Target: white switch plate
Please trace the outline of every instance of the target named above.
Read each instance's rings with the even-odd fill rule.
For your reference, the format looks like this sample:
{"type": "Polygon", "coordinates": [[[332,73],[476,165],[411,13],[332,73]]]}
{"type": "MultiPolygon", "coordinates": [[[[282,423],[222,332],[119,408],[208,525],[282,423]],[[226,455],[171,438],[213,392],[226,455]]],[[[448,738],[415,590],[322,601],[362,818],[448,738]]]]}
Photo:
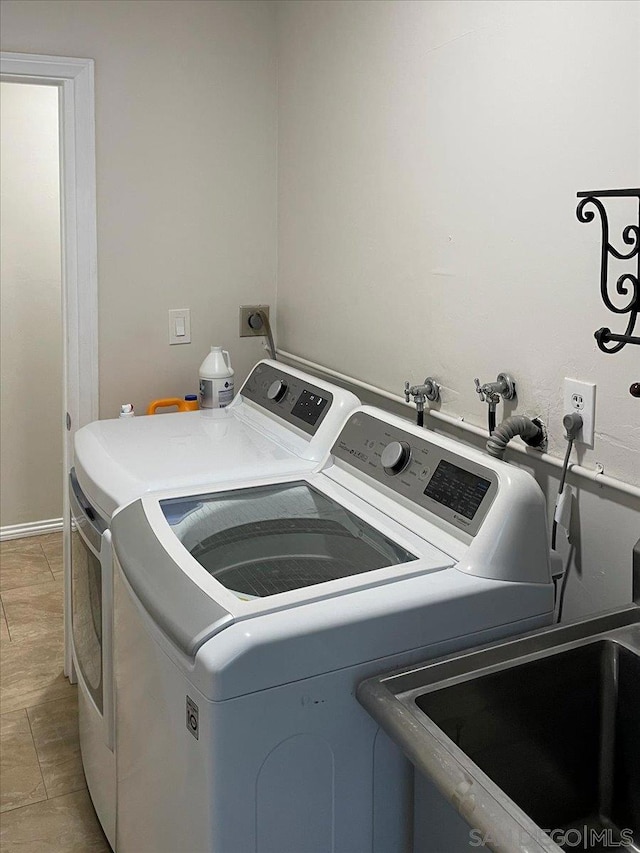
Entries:
{"type": "Polygon", "coordinates": [[[575,440],[589,447],[594,447],[595,407],[596,387],[594,383],[585,382],[565,377],[564,384],[564,407],[563,414],[576,412],[583,418],[583,425],[575,440]]]}
{"type": "Polygon", "coordinates": [[[190,314],[190,309],[169,309],[169,345],[191,343],[190,314]]]}

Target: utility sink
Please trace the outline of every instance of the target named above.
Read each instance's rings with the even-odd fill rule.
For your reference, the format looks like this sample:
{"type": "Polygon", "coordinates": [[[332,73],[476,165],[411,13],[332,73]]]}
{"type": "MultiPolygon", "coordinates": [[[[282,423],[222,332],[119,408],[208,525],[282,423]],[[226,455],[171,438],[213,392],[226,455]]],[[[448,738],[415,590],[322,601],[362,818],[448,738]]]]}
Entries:
{"type": "MultiPolygon", "coordinates": [[[[357,698],[404,751],[416,767],[438,791],[430,799],[425,823],[432,827],[447,821],[447,809],[461,825],[451,806],[466,820],[464,835],[452,827],[448,848],[434,848],[434,853],[452,853],[477,847],[508,853],[566,851],[640,851],[640,607],[634,606],[578,623],[550,628],[362,683],[357,698]]],[[[430,850],[428,837],[414,849],[430,850]]],[[[422,805],[416,799],[416,814],[422,805]]]]}
{"type": "MultiPolygon", "coordinates": [[[[610,833],[591,832],[592,839],[622,844],[621,828],[640,828],[640,656],[612,640],[599,640],[488,674],[470,678],[456,685],[417,696],[416,705],[540,827],[612,829],[610,833]]],[[[565,834],[569,842],[577,841],[576,831],[565,834]]]]}

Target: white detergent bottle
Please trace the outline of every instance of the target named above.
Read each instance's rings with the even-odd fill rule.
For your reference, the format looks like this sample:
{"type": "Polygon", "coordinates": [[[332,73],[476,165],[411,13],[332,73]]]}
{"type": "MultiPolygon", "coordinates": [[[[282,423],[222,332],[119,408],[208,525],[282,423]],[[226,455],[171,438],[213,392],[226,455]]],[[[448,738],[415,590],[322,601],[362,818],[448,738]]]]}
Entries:
{"type": "Polygon", "coordinates": [[[212,346],[210,352],[200,366],[199,374],[200,382],[200,409],[224,408],[232,401],[234,394],[234,372],[231,366],[229,353],[218,346],[212,346]]]}

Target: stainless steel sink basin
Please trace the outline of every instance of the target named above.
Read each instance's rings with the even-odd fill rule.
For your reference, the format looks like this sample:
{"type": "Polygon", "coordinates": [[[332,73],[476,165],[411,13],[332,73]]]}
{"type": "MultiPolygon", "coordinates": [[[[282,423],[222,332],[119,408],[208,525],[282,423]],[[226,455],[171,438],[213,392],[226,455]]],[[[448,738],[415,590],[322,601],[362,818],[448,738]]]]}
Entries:
{"type": "MultiPolygon", "coordinates": [[[[357,697],[418,768],[467,822],[465,834],[451,832],[451,848],[434,848],[434,853],[449,853],[482,847],[501,852],[580,850],[598,851],[640,851],[640,608],[636,606],[568,626],[556,627],[368,681],[360,685],[357,697]]],[[[431,796],[427,824],[447,819],[445,810],[436,816],[431,796]]],[[[415,847],[430,850],[428,838],[415,847]]]]}
{"type": "MultiPolygon", "coordinates": [[[[613,833],[586,833],[619,845],[623,828],[640,828],[640,656],[612,640],[598,640],[487,675],[469,678],[456,685],[417,696],[415,704],[435,722],[539,827],[610,827],[613,833]]],[[[574,832],[568,838],[578,841],[574,832]]],[[[579,849],[586,849],[582,838],[579,849]]]]}

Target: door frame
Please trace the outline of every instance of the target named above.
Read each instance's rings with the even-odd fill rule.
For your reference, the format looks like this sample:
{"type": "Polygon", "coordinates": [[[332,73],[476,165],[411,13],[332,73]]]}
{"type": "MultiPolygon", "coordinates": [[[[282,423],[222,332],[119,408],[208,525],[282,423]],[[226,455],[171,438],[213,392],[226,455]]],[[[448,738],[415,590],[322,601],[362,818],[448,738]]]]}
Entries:
{"type": "Polygon", "coordinates": [[[90,59],[0,52],[0,79],[4,82],[57,86],[59,95],[62,319],[63,337],[63,528],[65,635],[65,674],[75,681],[70,639],[71,590],[70,575],[70,524],[68,475],[73,459],[73,434],[79,427],[98,418],[98,310],[94,82],[94,61],[90,59]]]}

